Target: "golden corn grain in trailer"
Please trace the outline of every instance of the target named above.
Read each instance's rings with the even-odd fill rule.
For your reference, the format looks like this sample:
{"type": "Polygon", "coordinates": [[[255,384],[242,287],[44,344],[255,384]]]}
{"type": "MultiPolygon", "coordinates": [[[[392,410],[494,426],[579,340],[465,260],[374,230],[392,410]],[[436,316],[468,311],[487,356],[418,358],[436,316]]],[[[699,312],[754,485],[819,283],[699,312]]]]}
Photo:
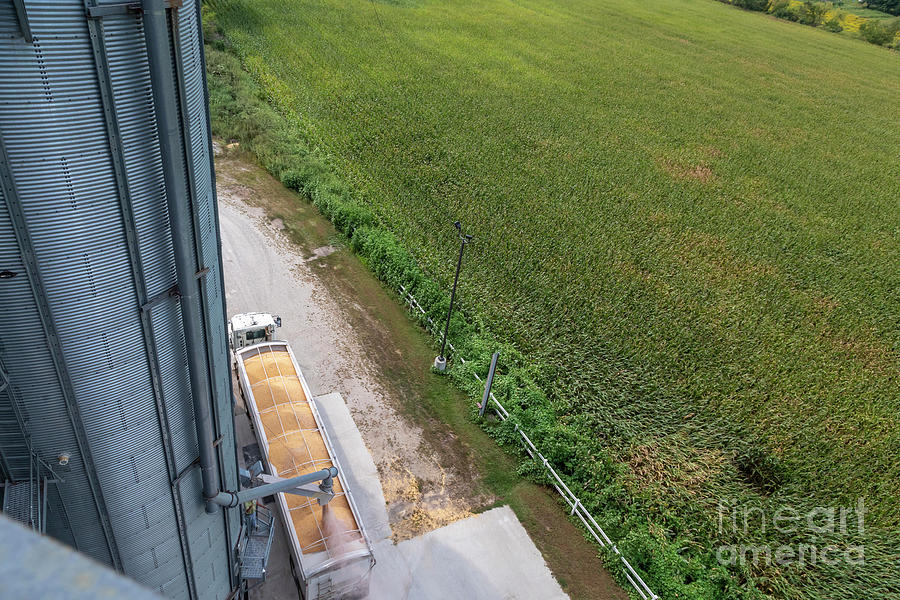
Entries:
{"type": "Polygon", "coordinates": [[[305,600],[345,599],[364,598],[368,595],[369,578],[375,559],[358,511],[307,383],[287,342],[273,340],[275,328],[281,320],[264,313],[236,315],[228,325],[241,387],[260,447],[267,472],[272,475],[287,479],[333,467],[340,473],[333,480],[334,497],[324,506],[315,498],[278,492],[276,502],[289,543],[302,595],[305,600]]]}

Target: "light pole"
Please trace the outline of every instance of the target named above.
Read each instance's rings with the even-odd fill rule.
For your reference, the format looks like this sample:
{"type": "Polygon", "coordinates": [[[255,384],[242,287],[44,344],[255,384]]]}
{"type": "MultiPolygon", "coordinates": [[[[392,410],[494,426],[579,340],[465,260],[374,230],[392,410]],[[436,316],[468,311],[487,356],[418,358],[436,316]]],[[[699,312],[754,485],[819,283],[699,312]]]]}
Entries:
{"type": "Polygon", "coordinates": [[[462,261],[464,249],[468,242],[472,239],[472,235],[463,234],[460,221],[456,221],[453,226],[457,229],[459,238],[461,242],[456,270],[447,317],[444,330],[439,357],[435,357],[434,366],[438,371],[443,372],[446,368],[446,363],[445,352],[449,328],[462,261]]]}

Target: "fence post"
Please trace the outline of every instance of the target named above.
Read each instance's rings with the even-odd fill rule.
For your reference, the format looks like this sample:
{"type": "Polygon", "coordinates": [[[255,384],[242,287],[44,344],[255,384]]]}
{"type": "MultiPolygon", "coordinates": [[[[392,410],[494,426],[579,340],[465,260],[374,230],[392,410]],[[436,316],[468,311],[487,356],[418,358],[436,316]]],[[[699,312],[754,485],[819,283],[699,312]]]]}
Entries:
{"type": "Polygon", "coordinates": [[[486,381],[485,390],[483,396],[483,398],[479,412],[479,417],[483,417],[490,397],[492,384],[499,355],[499,352],[495,352],[492,357],[490,368],[486,381]]]}

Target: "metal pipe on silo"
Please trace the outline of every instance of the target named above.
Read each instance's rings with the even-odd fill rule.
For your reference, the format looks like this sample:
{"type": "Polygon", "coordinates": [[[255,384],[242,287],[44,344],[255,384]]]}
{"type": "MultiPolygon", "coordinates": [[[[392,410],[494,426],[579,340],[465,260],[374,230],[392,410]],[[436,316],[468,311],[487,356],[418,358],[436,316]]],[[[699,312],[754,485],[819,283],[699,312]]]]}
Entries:
{"type": "MultiPolygon", "coordinates": [[[[319,488],[330,499],[333,495],[333,478],[339,475],[338,469],[332,466],[318,471],[248,489],[239,492],[221,491],[213,500],[216,504],[226,507],[237,507],[245,502],[257,499],[280,492],[287,492],[306,484],[321,481],[319,488]]],[[[327,503],[328,500],[324,500],[319,503],[327,503]]]]}
{"type": "Polygon", "coordinates": [[[219,508],[212,500],[219,492],[219,481],[214,449],[211,413],[211,396],[203,346],[202,319],[199,309],[200,304],[198,278],[193,257],[194,249],[191,241],[193,229],[188,201],[188,194],[182,173],[180,131],[165,0],[142,0],[143,20],[164,176],[166,196],[176,268],[176,279],[179,292],[198,445],[203,490],[207,513],[215,513],[219,508]]]}

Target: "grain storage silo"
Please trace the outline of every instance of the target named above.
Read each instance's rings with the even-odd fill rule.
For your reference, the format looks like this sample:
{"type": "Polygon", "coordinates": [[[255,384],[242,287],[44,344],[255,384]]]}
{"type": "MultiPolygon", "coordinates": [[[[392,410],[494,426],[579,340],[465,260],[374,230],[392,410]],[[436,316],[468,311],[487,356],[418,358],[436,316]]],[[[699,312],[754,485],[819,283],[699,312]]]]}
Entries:
{"type": "Polygon", "coordinates": [[[234,548],[240,525],[239,508],[224,509],[203,501],[220,490],[238,488],[231,385],[226,344],[223,289],[198,1],[0,0],[0,477],[4,484],[4,505],[10,513],[171,598],[226,598],[236,583],[234,548]]]}

